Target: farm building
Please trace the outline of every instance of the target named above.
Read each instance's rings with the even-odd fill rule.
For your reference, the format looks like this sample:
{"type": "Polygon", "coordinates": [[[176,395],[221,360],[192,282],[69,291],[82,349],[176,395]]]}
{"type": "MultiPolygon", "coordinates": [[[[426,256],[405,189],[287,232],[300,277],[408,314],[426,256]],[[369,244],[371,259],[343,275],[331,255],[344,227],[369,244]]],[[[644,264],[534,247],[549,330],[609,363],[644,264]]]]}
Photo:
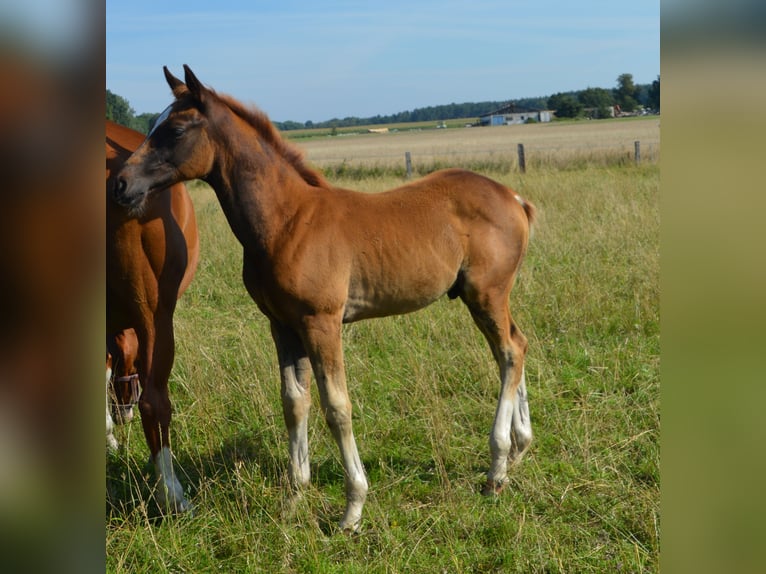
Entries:
{"type": "Polygon", "coordinates": [[[510,104],[501,108],[479,118],[479,125],[486,126],[521,124],[531,121],[540,122],[550,122],[555,113],[551,110],[539,110],[525,109],[527,110],[518,109],[514,104],[510,104]]]}

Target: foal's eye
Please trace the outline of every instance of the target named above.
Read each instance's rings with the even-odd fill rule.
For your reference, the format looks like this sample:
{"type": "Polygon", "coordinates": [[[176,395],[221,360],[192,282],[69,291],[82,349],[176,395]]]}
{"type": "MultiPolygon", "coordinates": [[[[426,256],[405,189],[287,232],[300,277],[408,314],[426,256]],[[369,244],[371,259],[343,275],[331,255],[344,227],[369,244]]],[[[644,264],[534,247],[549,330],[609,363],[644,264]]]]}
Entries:
{"type": "Polygon", "coordinates": [[[184,135],[185,131],[186,130],[182,127],[177,127],[173,128],[173,133],[175,137],[176,138],[180,138],[184,135]]]}

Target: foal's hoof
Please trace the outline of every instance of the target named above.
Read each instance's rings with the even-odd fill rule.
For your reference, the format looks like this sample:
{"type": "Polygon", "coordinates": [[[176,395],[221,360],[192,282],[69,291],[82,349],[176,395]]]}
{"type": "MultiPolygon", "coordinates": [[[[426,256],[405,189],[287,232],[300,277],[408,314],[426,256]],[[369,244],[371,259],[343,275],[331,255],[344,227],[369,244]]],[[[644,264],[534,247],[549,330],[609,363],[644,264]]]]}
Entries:
{"type": "Polygon", "coordinates": [[[347,527],[340,526],[340,533],[344,536],[353,537],[359,534],[360,530],[360,524],[357,524],[355,527],[351,526],[345,526],[347,527]]]}
{"type": "Polygon", "coordinates": [[[361,522],[361,518],[360,518],[353,522],[354,523],[343,521],[339,524],[339,529],[341,534],[348,536],[352,536],[358,534],[360,530],[361,522]]]}
{"type": "Polygon", "coordinates": [[[300,515],[301,503],[303,502],[304,498],[302,491],[298,490],[290,493],[285,499],[285,501],[281,511],[281,516],[283,520],[295,521],[299,519],[300,515]]]}
{"type": "Polygon", "coordinates": [[[484,485],[481,492],[483,496],[494,496],[498,495],[502,492],[506,485],[508,481],[496,481],[488,479],[484,485]]]}
{"type": "Polygon", "coordinates": [[[183,515],[194,516],[194,507],[191,502],[184,498],[174,499],[164,497],[160,495],[155,498],[158,507],[164,515],[183,515]]]}
{"type": "Polygon", "coordinates": [[[174,504],[163,506],[165,510],[166,514],[180,516],[182,515],[190,517],[195,517],[195,509],[192,503],[184,499],[184,500],[175,502],[174,504]]]}
{"type": "Polygon", "coordinates": [[[178,503],[176,507],[176,512],[179,514],[184,514],[188,516],[194,516],[195,510],[194,505],[190,502],[185,499],[178,503]]]}

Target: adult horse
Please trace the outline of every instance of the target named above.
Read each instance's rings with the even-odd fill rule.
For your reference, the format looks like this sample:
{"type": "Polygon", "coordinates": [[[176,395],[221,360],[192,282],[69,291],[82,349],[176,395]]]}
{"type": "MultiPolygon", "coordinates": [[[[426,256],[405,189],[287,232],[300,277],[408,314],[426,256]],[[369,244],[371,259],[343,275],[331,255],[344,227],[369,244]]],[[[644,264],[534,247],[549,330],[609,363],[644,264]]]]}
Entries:
{"type": "Polygon", "coordinates": [[[294,490],[309,482],[307,426],[310,372],[314,372],[326,421],[339,447],[345,472],[346,507],[340,525],[343,530],[357,530],[369,485],[354,440],[341,343],[342,323],[418,310],[445,294],[463,300],[488,343],[500,370],[501,390],[490,438],[491,462],[484,493],[496,493],[506,484],[508,459],[519,459],[532,440],[524,373],[527,340],[512,321],[507,300],[527,247],[534,206],[503,185],[475,173],[456,169],[440,171],[391,191],[371,195],[334,187],[307,165],[298,151],[283,141],[266,116],[202,85],[186,65],[184,83],[163,69],[175,97],[166,118],[123,166],[114,189],[115,200],[129,209],[140,209],[158,190],[182,180],[201,178],[213,187],[230,226],[244,249],[243,280],[252,298],[269,319],[280,365],[283,412],[289,435],[290,479],[294,490]]]}
{"type": "MultiPolygon", "coordinates": [[[[137,399],[143,427],[159,482],[158,501],[165,509],[183,511],[189,506],[173,470],[169,438],[171,404],[168,394],[168,381],[174,359],[173,317],[177,299],[191,282],[198,263],[199,243],[195,215],[191,199],[183,183],[172,182],[137,208],[121,205],[111,199],[107,201],[107,239],[106,262],[107,286],[107,348],[112,360],[112,368],[118,375],[113,391],[117,404],[124,409],[137,399]],[[138,399],[131,367],[133,362],[143,391],[138,399]]],[[[106,165],[107,189],[114,187],[114,176],[132,152],[140,147],[146,136],[107,120],[106,127],[106,165]]]]}

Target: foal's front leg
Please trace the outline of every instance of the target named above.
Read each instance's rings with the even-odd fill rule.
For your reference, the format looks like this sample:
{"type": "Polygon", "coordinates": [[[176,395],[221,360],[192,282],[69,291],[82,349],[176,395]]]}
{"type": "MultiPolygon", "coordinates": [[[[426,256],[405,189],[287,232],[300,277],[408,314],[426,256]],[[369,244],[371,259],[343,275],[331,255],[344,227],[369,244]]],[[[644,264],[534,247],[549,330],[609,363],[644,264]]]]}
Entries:
{"type": "Polygon", "coordinates": [[[310,478],[308,439],[308,420],[311,403],[310,388],[311,365],[301,340],[294,331],[273,321],[271,327],[273,338],[276,346],[280,368],[282,407],[289,438],[289,475],[291,488],[297,496],[301,488],[308,485],[310,478]]]}
{"type": "Polygon", "coordinates": [[[322,407],[328,425],[341,452],[345,474],[346,509],[340,524],[341,531],[356,532],[361,524],[361,516],[368,488],[365,472],[359,456],[352,428],[352,408],[347,391],[341,339],[341,328],[342,322],[340,316],[326,315],[306,317],[304,335],[319,389],[322,407]]]}

